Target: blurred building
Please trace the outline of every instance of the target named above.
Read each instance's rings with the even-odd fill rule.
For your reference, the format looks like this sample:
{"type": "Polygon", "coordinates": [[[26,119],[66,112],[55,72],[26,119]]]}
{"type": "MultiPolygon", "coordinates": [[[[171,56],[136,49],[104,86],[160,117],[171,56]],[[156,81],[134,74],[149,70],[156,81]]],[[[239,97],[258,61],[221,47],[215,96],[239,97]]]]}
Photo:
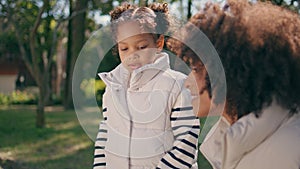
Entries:
{"type": "Polygon", "coordinates": [[[18,90],[22,90],[27,86],[34,86],[35,82],[24,64],[24,62],[22,62],[20,58],[12,57],[8,56],[0,57],[0,93],[9,94],[15,90],[18,89],[18,90]]]}
{"type": "Polygon", "coordinates": [[[11,62],[7,61],[0,61],[0,93],[8,94],[15,90],[16,86],[16,82],[18,75],[18,68],[16,64],[16,63],[11,62]]]}

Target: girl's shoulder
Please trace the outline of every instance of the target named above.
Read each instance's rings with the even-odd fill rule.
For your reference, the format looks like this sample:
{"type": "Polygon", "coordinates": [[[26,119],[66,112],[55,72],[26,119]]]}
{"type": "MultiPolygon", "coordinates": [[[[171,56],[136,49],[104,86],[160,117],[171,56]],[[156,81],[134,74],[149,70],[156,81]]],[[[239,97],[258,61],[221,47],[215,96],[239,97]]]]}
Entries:
{"type": "Polygon", "coordinates": [[[174,70],[173,70],[169,68],[169,70],[168,68],[165,72],[164,70],[163,76],[167,76],[173,79],[173,80],[180,81],[184,81],[187,77],[188,76],[178,71],[174,70]]]}
{"type": "Polygon", "coordinates": [[[185,81],[187,76],[184,74],[180,72],[172,70],[173,69],[166,69],[166,70],[159,74],[156,81],[156,85],[155,86],[159,87],[161,89],[165,89],[172,92],[173,93],[177,93],[183,88],[184,84],[185,81]]]}

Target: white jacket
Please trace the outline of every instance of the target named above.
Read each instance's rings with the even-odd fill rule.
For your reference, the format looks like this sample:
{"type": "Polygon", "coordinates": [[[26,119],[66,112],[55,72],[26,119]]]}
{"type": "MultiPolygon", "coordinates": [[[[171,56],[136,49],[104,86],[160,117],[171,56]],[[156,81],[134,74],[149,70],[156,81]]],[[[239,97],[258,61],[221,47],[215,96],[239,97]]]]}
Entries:
{"type": "Polygon", "coordinates": [[[208,134],[202,145],[200,146],[200,150],[212,165],[214,169],[300,169],[300,113],[289,116],[289,111],[282,108],[275,103],[274,102],[271,106],[263,110],[262,115],[258,118],[252,113],[241,118],[231,126],[229,124],[223,116],[220,119],[211,130],[208,134]]]}
{"type": "Polygon", "coordinates": [[[128,168],[132,169],[136,168],[140,169],[161,168],[197,168],[196,160],[197,156],[197,145],[199,130],[199,121],[192,112],[190,92],[182,87],[186,76],[169,68],[169,59],[167,53],[161,53],[159,58],[153,64],[149,64],[135,70],[131,74],[126,70],[122,64],[112,71],[108,73],[100,73],[99,75],[106,85],[106,91],[103,97],[104,121],[100,123],[100,128],[96,142],[94,168],[124,169],[128,168]]]}

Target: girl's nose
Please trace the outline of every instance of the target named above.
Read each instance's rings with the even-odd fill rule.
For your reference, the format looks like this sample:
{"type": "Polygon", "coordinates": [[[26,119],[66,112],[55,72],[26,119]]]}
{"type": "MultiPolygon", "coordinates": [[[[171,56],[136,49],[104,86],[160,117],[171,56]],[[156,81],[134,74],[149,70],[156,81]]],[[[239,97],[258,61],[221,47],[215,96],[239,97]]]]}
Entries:
{"type": "Polygon", "coordinates": [[[135,52],[131,54],[128,58],[130,60],[135,60],[139,58],[139,56],[137,52],[135,52]]]}

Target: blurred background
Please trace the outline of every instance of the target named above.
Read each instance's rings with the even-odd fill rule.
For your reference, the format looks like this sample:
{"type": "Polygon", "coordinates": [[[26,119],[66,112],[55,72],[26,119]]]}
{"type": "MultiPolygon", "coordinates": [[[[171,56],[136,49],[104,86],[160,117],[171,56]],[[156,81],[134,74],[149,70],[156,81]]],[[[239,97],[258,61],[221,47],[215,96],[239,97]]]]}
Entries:
{"type": "MultiPolygon", "coordinates": [[[[93,141],[85,134],[78,121],[74,109],[72,95],[72,78],[75,62],[84,44],[93,33],[109,23],[109,11],[124,2],[121,0],[0,0],[0,169],[51,169],[55,168],[66,169],[76,169],[91,168],[93,161],[93,141]]],[[[205,4],[208,0],[129,0],[129,2],[141,5],[154,2],[168,2],[170,9],[170,13],[185,22],[205,4]]],[[[100,108],[101,100],[105,88],[104,84],[95,74],[95,78],[84,79],[79,87],[87,101],[95,97],[100,108]]],[[[98,72],[108,71],[115,67],[120,61],[109,52],[99,65],[98,72]]],[[[300,8],[300,0],[265,0],[286,8],[299,14],[300,8]]],[[[205,169],[210,168],[203,158],[199,157],[199,167],[205,169]]],[[[218,3],[227,3],[223,0],[219,0],[218,3]]]]}

